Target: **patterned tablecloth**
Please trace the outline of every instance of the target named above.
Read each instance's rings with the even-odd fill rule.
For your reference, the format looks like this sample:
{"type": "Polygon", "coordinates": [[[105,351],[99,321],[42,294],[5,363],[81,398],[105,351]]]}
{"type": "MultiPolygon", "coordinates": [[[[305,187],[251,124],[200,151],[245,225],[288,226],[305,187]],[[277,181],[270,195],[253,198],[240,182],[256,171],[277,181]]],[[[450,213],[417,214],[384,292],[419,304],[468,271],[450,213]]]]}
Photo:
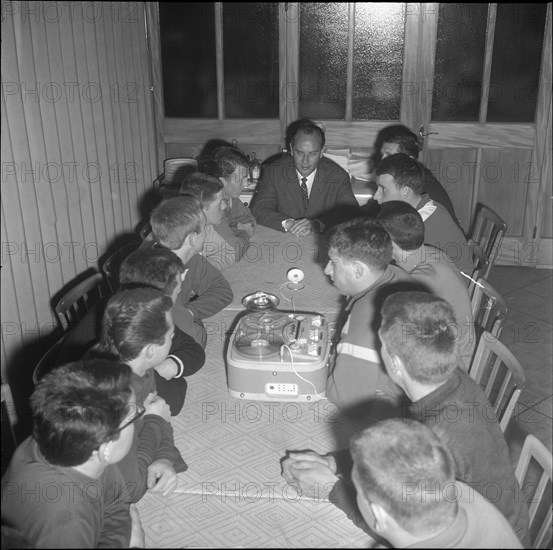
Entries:
{"type": "Polygon", "coordinates": [[[170,498],[147,494],[138,504],[149,547],[368,547],[373,542],[366,534],[354,526],[340,510],[326,500],[317,501],[300,494],[282,478],[280,460],[287,450],[311,449],[323,453],[346,446],[352,433],[360,428],[339,415],[337,408],[326,400],[309,403],[248,401],[237,399],[228,394],[225,364],[225,351],[233,324],[244,309],[241,303],[243,297],[259,289],[277,295],[281,301],[279,310],[316,311],[334,322],[342,306],[342,299],[323,272],[326,259],[326,247],[314,236],[303,239],[257,226],[252,244],[242,261],[224,272],[234,291],[234,303],[205,322],[208,333],[205,367],[188,379],[189,385],[185,405],[180,414],[172,419],[176,444],[189,466],[189,471],[179,475],[179,488],[170,498]],[[292,267],[301,269],[305,274],[303,290],[289,290],[286,273],[292,267]]]}

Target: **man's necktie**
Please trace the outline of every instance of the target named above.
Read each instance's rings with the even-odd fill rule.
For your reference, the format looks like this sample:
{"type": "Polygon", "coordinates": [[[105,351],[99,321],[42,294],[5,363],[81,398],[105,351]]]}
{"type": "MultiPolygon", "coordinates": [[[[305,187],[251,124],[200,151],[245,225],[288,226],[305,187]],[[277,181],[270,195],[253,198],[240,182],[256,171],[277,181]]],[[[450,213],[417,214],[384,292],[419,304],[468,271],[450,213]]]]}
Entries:
{"type": "Polygon", "coordinates": [[[303,200],[304,210],[306,210],[308,205],[308,201],[309,201],[307,185],[306,186],[307,178],[302,176],[301,181],[302,181],[301,186],[301,191],[303,200]]]}

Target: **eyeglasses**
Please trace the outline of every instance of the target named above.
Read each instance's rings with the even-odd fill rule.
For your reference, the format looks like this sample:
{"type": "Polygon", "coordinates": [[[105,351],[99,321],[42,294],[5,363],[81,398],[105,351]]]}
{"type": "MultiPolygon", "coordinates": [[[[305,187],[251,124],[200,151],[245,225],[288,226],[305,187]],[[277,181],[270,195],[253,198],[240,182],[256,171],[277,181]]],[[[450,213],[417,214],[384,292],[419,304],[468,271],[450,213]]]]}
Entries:
{"type": "Polygon", "coordinates": [[[145,413],[146,412],[145,408],[141,407],[139,411],[133,418],[121,426],[114,432],[113,431],[113,436],[114,436],[125,429],[125,428],[134,423],[138,421],[145,413]]]}

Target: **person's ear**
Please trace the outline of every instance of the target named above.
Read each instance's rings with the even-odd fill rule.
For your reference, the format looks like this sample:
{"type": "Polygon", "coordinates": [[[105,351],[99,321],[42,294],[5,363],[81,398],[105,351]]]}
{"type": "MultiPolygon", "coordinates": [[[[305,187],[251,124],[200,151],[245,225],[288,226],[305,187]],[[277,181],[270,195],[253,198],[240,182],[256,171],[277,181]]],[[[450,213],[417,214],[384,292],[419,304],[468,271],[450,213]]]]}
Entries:
{"type": "Polygon", "coordinates": [[[404,366],[403,362],[400,357],[396,355],[392,355],[391,360],[390,369],[393,374],[401,377],[404,371],[404,366]]]}
{"type": "Polygon", "coordinates": [[[193,248],[195,244],[195,242],[198,236],[198,233],[194,232],[192,232],[186,237],[185,242],[188,241],[189,247],[193,248]]]}
{"type": "Polygon", "coordinates": [[[390,518],[388,514],[381,505],[377,503],[371,502],[369,505],[371,509],[372,515],[374,519],[374,524],[373,528],[376,533],[382,533],[387,531],[390,522],[390,518]]]}
{"type": "Polygon", "coordinates": [[[111,442],[104,442],[106,443],[102,443],[97,451],[99,461],[104,465],[106,465],[110,464],[111,450],[111,442]]]}
{"type": "Polygon", "coordinates": [[[155,355],[155,353],[157,349],[157,344],[151,343],[146,345],[143,349],[146,359],[151,360],[155,355]]]}
{"type": "Polygon", "coordinates": [[[362,278],[365,273],[367,266],[363,263],[359,261],[354,261],[352,266],[353,270],[354,278],[358,279],[362,278]]]}

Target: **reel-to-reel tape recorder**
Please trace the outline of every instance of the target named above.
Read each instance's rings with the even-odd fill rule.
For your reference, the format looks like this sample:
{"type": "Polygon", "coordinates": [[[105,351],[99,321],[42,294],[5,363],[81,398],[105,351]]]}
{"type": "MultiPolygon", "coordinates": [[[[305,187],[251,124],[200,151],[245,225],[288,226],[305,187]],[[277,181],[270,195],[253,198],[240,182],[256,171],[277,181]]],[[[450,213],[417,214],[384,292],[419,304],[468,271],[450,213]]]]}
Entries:
{"type": "Polygon", "coordinates": [[[264,310],[266,311],[250,311],[240,319],[232,335],[227,354],[229,394],[242,399],[289,401],[314,401],[326,397],[326,385],[330,347],[330,334],[328,322],[322,315],[311,313],[291,313],[264,310]]]}

